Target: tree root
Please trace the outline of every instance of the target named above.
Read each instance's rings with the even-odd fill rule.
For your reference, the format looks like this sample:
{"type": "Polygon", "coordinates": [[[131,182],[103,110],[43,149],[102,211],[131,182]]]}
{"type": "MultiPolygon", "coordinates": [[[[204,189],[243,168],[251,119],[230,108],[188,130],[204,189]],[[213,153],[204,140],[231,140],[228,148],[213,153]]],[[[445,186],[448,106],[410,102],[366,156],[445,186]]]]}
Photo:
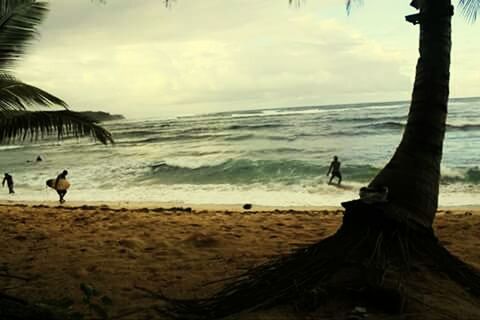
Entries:
{"type": "Polygon", "coordinates": [[[50,310],[38,306],[20,298],[1,293],[0,294],[0,319],[17,320],[57,320],[62,319],[61,317],[50,310]]]}
{"type": "Polygon", "coordinates": [[[314,310],[331,299],[348,301],[353,305],[366,305],[391,314],[400,314],[405,311],[409,295],[409,277],[424,272],[433,272],[445,275],[475,296],[480,295],[480,273],[470,266],[451,254],[441,245],[432,230],[407,222],[395,221],[376,207],[357,201],[343,203],[346,209],[342,225],[335,234],[323,240],[267,263],[253,268],[230,282],[220,291],[211,297],[203,299],[175,299],[161,295],[161,299],[167,302],[162,311],[173,318],[180,319],[217,319],[236,314],[272,307],[276,305],[291,304],[298,310],[307,311],[314,310]]]}

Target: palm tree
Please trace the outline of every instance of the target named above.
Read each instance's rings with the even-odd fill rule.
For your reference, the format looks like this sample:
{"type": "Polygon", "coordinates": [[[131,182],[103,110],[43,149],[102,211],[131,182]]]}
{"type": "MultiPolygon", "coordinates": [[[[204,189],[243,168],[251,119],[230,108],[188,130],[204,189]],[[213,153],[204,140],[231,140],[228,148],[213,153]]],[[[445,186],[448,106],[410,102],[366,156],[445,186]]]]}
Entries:
{"type": "MultiPolygon", "coordinates": [[[[435,237],[432,227],[437,209],[443,141],[445,132],[449,91],[452,4],[450,0],[413,0],[412,4],[420,13],[406,17],[407,21],[420,25],[419,57],[408,119],[402,139],[393,157],[369,184],[370,190],[388,190],[387,202],[373,202],[362,199],[342,203],[346,210],[342,225],[334,235],[300,250],[249,270],[212,297],[199,300],[172,299],[161,295],[168,303],[163,312],[178,318],[212,319],[221,318],[229,315],[290,302],[299,307],[315,308],[331,299],[341,298],[350,302],[361,300],[364,304],[390,312],[404,312],[406,300],[417,301],[420,293],[432,294],[417,284],[419,279],[434,287],[446,276],[477,299],[480,294],[480,273],[448,252],[435,237]]],[[[480,0],[459,0],[467,19],[474,20],[480,7],[480,0]]],[[[465,315],[446,315],[436,309],[427,310],[437,315],[435,319],[465,317],[465,315]]],[[[352,1],[347,0],[347,9],[352,1]]]]}
{"type": "Polygon", "coordinates": [[[34,86],[23,83],[8,73],[10,69],[21,57],[36,34],[36,28],[44,19],[48,10],[47,3],[34,0],[0,0],[0,143],[8,143],[18,139],[24,139],[28,137],[35,139],[51,134],[55,134],[60,138],[67,136],[90,136],[105,144],[113,142],[111,134],[101,127],[95,124],[93,120],[80,114],[69,110],[65,102],[51,94],[34,86]],[[58,106],[63,110],[49,111],[30,111],[33,106],[48,107],[54,105],[58,106]]]}

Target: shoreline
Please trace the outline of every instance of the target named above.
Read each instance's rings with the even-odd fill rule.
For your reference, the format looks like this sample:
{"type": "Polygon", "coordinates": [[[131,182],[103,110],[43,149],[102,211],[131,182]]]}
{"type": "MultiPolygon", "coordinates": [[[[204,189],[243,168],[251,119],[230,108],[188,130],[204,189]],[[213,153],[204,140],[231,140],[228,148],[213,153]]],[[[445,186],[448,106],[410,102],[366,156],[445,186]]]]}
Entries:
{"type": "MultiPolygon", "coordinates": [[[[345,210],[341,205],[335,206],[322,205],[320,206],[279,206],[257,205],[251,202],[252,209],[243,209],[243,204],[204,204],[154,201],[82,201],[74,200],[61,204],[57,201],[47,201],[25,200],[20,201],[14,200],[0,200],[0,206],[18,206],[41,207],[45,207],[59,209],[63,208],[68,209],[76,208],[81,209],[85,207],[89,207],[93,209],[102,208],[110,208],[114,210],[126,209],[130,210],[141,209],[148,209],[153,211],[160,208],[165,209],[181,209],[178,211],[186,211],[186,209],[193,211],[220,211],[243,212],[263,212],[286,211],[292,210],[295,211],[332,211],[345,210]]],[[[473,204],[471,205],[463,205],[441,206],[437,208],[437,213],[443,213],[447,211],[470,211],[476,214],[480,214],[480,205],[473,204]]]]}
{"type": "Polygon", "coordinates": [[[144,208],[151,209],[162,208],[166,209],[173,208],[189,208],[193,211],[232,211],[236,212],[245,211],[261,211],[268,212],[277,210],[284,211],[292,210],[299,211],[337,210],[342,210],[341,205],[335,206],[277,206],[257,205],[251,202],[252,208],[249,210],[242,209],[244,204],[202,204],[174,202],[148,201],[77,201],[79,200],[68,201],[60,205],[58,201],[44,201],[26,200],[22,201],[12,200],[0,200],[0,206],[47,206],[51,208],[63,208],[89,206],[100,208],[101,207],[108,207],[114,209],[140,209],[144,208]]]}

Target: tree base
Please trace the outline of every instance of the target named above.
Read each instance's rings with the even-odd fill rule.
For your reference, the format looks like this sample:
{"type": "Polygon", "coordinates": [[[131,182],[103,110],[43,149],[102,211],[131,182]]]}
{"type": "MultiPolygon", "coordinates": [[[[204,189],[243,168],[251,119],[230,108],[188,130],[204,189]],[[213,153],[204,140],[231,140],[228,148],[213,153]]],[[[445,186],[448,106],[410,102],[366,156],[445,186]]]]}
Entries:
{"type": "Polygon", "coordinates": [[[280,305],[291,304],[298,311],[312,311],[332,301],[342,301],[351,306],[362,306],[388,314],[404,314],[410,300],[418,304],[417,280],[430,273],[453,281],[474,297],[480,295],[480,273],[448,252],[439,242],[432,229],[427,229],[407,221],[396,221],[376,207],[357,200],[342,204],[346,209],[342,225],[335,234],[319,242],[267,263],[254,268],[239,276],[211,298],[203,299],[173,299],[162,296],[168,302],[163,312],[177,319],[217,319],[231,315],[280,305]]]}

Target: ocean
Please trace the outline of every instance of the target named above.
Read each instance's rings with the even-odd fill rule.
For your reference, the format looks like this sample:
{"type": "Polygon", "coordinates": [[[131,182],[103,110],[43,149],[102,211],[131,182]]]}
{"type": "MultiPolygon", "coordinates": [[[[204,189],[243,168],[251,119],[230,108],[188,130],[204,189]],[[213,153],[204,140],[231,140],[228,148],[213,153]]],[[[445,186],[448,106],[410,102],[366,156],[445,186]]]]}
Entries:
{"type": "MultiPolygon", "coordinates": [[[[45,187],[45,180],[54,177],[64,169],[69,171],[69,179],[72,185],[66,197],[67,201],[171,202],[179,205],[196,204],[236,204],[251,203],[255,205],[282,206],[338,206],[341,202],[357,198],[359,188],[365,185],[389,160],[400,140],[408,112],[408,102],[387,102],[269,109],[207,114],[165,120],[125,120],[103,123],[112,133],[117,143],[112,146],[105,146],[88,139],[45,140],[0,146],[0,169],[13,175],[16,185],[16,194],[10,196],[6,187],[0,191],[0,200],[17,200],[49,201],[58,199],[54,191],[45,187]],[[344,189],[328,185],[327,170],[334,154],[338,156],[342,164],[344,189]],[[39,154],[45,161],[34,162],[39,154]]],[[[480,98],[451,99],[443,160],[440,205],[445,206],[479,205],[480,177],[479,161],[480,141],[480,98]]]]}

